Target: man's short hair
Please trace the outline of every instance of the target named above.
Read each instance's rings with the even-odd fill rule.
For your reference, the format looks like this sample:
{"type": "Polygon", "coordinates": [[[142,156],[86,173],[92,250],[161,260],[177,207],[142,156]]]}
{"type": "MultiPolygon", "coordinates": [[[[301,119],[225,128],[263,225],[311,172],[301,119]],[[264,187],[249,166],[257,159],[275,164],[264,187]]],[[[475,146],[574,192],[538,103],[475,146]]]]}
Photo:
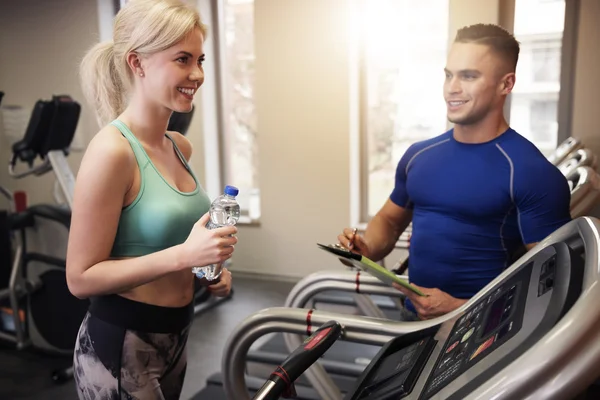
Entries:
{"type": "Polygon", "coordinates": [[[455,38],[455,43],[471,43],[487,45],[495,52],[506,60],[507,64],[511,69],[511,72],[515,72],[520,50],[520,45],[513,35],[500,26],[492,24],[484,24],[480,23],[460,28],[455,38]]]}

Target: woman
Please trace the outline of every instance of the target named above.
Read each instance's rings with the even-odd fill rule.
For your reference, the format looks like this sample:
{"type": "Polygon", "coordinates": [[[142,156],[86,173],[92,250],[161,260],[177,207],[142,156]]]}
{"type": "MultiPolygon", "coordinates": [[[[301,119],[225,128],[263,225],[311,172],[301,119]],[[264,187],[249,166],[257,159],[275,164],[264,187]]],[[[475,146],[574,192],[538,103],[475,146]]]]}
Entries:
{"type": "MultiPolygon", "coordinates": [[[[90,142],[79,169],[75,190],[67,259],[67,280],[71,293],[80,298],[91,298],[91,305],[79,331],[74,354],[74,375],[80,399],[178,399],[180,394],[186,369],[186,341],[193,314],[194,277],[192,267],[220,263],[231,257],[237,238],[229,236],[237,232],[235,226],[207,230],[209,200],[188,164],[192,151],[189,141],[178,132],[166,132],[171,112],[190,112],[194,95],[203,82],[203,46],[206,30],[196,10],[179,0],[133,0],[116,15],[112,42],[96,44],[85,56],[80,67],[84,93],[97,112],[102,128],[90,142]]],[[[208,287],[216,296],[227,296],[231,287],[231,273],[224,269],[219,283],[208,287]]]]}

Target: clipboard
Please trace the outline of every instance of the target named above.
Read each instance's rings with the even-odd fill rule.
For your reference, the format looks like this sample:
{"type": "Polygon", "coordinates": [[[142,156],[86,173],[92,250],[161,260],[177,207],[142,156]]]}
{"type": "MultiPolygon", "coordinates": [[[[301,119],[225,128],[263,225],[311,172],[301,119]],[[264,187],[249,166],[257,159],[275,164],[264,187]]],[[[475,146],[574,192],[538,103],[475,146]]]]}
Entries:
{"type": "Polygon", "coordinates": [[[427,297],[427,295],[406,280],[399,277],[390,271],[366,257],[348,250],[338,245],[325,245],[318,243],[319,248],[344,259],[359,269],[366,272],[379,279],[383,282],[390,285],[394,282],[405,288],[406,288],[421,296],[427,297]]]}

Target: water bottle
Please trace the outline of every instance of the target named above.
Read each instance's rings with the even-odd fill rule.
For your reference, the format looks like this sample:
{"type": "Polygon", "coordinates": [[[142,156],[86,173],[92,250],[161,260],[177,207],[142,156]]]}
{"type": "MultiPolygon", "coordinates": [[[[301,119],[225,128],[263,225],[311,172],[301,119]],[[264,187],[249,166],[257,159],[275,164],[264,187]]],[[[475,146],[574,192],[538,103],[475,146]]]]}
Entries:
{"type": "MultiPolygon", "coordinates": [[[[227,185],[224,190],[224,193],[215,199],[212,203],[209,211],[210,219],[206,226],[207,230],[236,224],[240,215],[240,207],[235,197],[238,195],[239,191],[236,187],[227,185]]],[[[213,264],[205,266],[192,268],[192,272],[200,279],[204,278],[208,281],[215,281],[220,277],[222,269],[220,264],[213,264]]]]}

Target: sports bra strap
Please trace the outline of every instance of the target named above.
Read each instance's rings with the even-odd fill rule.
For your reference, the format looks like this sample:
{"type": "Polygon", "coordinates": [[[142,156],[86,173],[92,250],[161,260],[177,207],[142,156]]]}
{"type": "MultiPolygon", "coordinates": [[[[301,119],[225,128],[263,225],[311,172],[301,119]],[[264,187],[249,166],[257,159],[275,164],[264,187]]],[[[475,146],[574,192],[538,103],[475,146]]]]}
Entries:
{"type": "Polygon", "coordinates": [[[139,165],[142,166],[146,165],[150,161],[140,142],[130,130],[123,122],[118,120],[115,120],[110,123],[118,128],[125,138],[129,141],[132,146],[134,153],[139,165]]]}
{"type": "Polygon", "coordinates": [[[175,141],[169,134],[165,133],[165,136],[171,141],[176,152],[176,153],[180,159],[185,168],[194,176],[193,172],[188,164],[186,159],[183,154],[178,147],[175,141]]]}

